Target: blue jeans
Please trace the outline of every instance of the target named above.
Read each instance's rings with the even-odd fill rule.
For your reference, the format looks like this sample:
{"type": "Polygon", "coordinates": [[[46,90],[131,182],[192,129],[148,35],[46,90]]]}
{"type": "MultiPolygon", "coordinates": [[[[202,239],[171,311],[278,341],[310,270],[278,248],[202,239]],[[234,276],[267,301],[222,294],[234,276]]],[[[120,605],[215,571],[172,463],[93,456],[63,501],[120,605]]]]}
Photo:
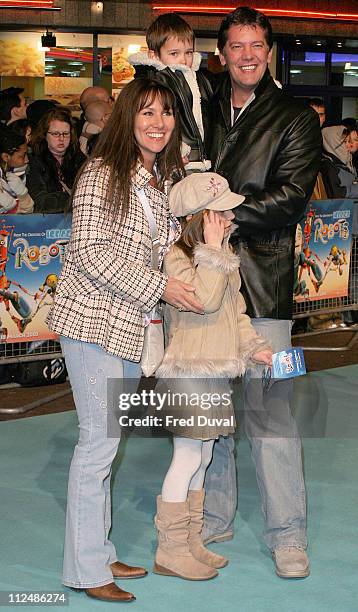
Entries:
{"type": "Polygon", "coordinates": [[[116,455],[120,438],[107,438],[107,378],[140,378],[140,365],[109,354],[97,345],[62,337],[60,341],[72,387],[79,423],[79,439],[74,451],[69,473],[63,575],[63,585],[79,588],[87,588],[106,585],[114,581],[109,565],[117,560],[115,548],[109,538],[111,523],[111,500],[110,493],[111,465],[116,455]]]}
{"type": "MultiPolygon", "coordinates": [[[[292,380],[276,381],[264,394],[261,380],[264,367],[257,365],[246,372],[244,383],[244,430],[250,442],[252,458],[255,465],[265,524],[264,539],[271,551],[280,546],[307,546],[306,527],[306,499],[302,465],[301,442],[291,410],[292,380]]],[[[205,486],[206,493],[205,504],[205,521],[203,535],[204,539],[215,534],[233,533],[233,523],[235,518],[237,489],[233,439],[221,437],[214,446],[213,459],[206,473],[205,486]]],[[[275,352],[291,347],[291,321],[253,318],[252,323],[258,333],[267,339],[275,352]]]]}

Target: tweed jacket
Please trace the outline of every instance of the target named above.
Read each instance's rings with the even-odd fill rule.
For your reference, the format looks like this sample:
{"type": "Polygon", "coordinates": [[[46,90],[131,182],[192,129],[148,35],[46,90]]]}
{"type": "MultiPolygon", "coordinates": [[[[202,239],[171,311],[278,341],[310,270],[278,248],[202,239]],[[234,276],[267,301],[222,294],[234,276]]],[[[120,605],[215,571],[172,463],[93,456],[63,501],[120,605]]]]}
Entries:
{"type": "Polygon", "coordinates": [[[120,223],[120,215],[114,215],[106,194],[109,177],[109,169],[103,166],[99,158],[89,162],[80,177],[73,200],[73,217],[71,237],[67,248],[65,262],[56,291],[54,303],[48,321],[50,329],[59,334],[75,339],[101,345],[107,352],[138,363],[142,353],[144,330],[144,315],[152,310],[165,290],[167,277],[160,272],[150,269],[152,244],[149,227],[135,188],[143,188],[151,205],[157,225],[161,246],[167,242],[170,226],[170,216],[167,196],[148,184],[152,176],[139,162],[132,180],[129,211],[124,221],[120,223]]]}
{"type": "Polygon", "coordinates": [[[246,307],[240,288],[239,259],[228,246],[220,249],[202,243],[194,249],[194,263],[175,245],[163,260],[166,273],[194,286],[196,297],[204,304],[205,315],[180,311],[167,304],[165,306],[165,320],[168,331],[168,342],[163,361],[156,373],[157,377],[171,378],[182,377],[223,377],[234,378],[244,373],[253,354],[268,347],[267,342],[256,333],[249,318],[245,313],[246,307]]]}

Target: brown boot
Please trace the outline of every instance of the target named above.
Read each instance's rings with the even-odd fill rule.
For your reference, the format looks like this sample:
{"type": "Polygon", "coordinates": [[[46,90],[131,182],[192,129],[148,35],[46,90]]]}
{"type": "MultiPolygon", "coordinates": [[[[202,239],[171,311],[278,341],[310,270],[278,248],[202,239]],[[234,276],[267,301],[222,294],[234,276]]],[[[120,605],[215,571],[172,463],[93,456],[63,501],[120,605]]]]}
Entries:
{"type": "Polygon", "coordinates": [[[208,550],[203,544],[201,535],[203,527],[203,509],[205,494],[205,489],[198,490],[189,490],[188,494],[189,510],[190,515],[189,536],[188,542],[190,551],[195,558],[208,566],[219,569],[224,567],[228,564],[228,560],[224,557],[208,550]]]}
{"type": "Polygon", "coordinates": [[[117,602],[127,602],[132,601],[136,599],[134,595],[121,589],[113,582],[103,586],[97,587],[93,587],[84,589],[85,593],[90,597],[96,599],[104,601],[117,602]]]}
{"type": "Polygon", "coordinates": [[[149,573],[144,568],[140,567],[130,566],[126,564],[119,561],[116,561],[110,565],[111,572],[114,578],[127,579],[133,579],[145,577],[149,573]]]}
{"type": "Polygon", "coordinates": [[[158,574],[169,576],[174,576],[190,580],[207,580],[215,577],[219,574],[217,571],[194,558],[189,549],[188,540],[190,519],[188,502],[163,502],[160,495],[157,498],[157,513],[155,517],[155,523],[158,533],[158,544],[153,571],[158,574]]]}

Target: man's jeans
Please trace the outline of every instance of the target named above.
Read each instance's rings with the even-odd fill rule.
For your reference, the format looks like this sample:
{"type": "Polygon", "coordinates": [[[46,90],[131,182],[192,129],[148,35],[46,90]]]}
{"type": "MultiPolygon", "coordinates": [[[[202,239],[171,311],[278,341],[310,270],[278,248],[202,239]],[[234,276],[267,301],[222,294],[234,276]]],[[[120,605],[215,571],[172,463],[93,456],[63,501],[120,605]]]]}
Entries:
{"type": "MultiPolygon", "coordinates": [[[[294,418],[291,413],[292,379],[277,381],[264,390],[262,382],[262,374],[265,366],[257,366],[247,371],[244,382],[244,423],[239,424],[244,430],[250,442],[252,458],[255,465],[265,523],[264,540],[271,550],[281,546],[297,546],[305,548],[307,544],[306,533],[306,500],[302,466],[301,443],[294,418]]],[[[237,487],[233,439],[220,437],[214,446],[213,459],[206,473],[205,486],[206,493],[205,504],[205,521],[203,535],[203,540],[215,534],[232,534],[237,501],[237,487]]],[[[259,334],[266,338],[275,352],[291,346],[290,332],[292,322],[283,320],[253,319],[252,323],[259,334]]]]}
{"type": "Polygon", "coordinates": [[[61,337],[60,341],[72,387],[79,423],[79,439],[74,451],[69,475],[63,573],[63,584],[73,587],[86,588],[101,586],[113,582],[113,577],[109,565],[117,560],[115,548],[109,538],[109,533],[111,526],[111,499],[110,492],[111,466],[117,452],[120,438],[107,438],[107,378],[140,378],[140,365],[109,354],[97,345],[61,337]]]}

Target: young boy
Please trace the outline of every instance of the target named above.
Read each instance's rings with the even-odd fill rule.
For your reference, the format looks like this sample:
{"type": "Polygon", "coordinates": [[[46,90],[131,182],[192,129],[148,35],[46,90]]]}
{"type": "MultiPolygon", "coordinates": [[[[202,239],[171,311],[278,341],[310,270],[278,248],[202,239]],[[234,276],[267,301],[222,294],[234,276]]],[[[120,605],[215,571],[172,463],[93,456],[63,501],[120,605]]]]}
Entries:
{"type": "Polygon", "coordinates": [[[207,119],[207,106],[212,95],[212,87],[208,76],[199,68],[201,60],[200,54],[194,51],[195,36],[193,31],[187,22],[177,15],[168,13],[159,16],[149,27],[146,34],[148,53],[138,53],[130,57],[129,62],[136,68],[135,78],[143,76],[159,80],[168,86],[175,94],[180,115],[183,145],[182,150],[183,158],[187,157],[189,162],[186,166],[186,171],[205,171],[210,169],[211,164],[207,157],[205,149],[205,134],[207,127],[205,123],[207,119]]]}

